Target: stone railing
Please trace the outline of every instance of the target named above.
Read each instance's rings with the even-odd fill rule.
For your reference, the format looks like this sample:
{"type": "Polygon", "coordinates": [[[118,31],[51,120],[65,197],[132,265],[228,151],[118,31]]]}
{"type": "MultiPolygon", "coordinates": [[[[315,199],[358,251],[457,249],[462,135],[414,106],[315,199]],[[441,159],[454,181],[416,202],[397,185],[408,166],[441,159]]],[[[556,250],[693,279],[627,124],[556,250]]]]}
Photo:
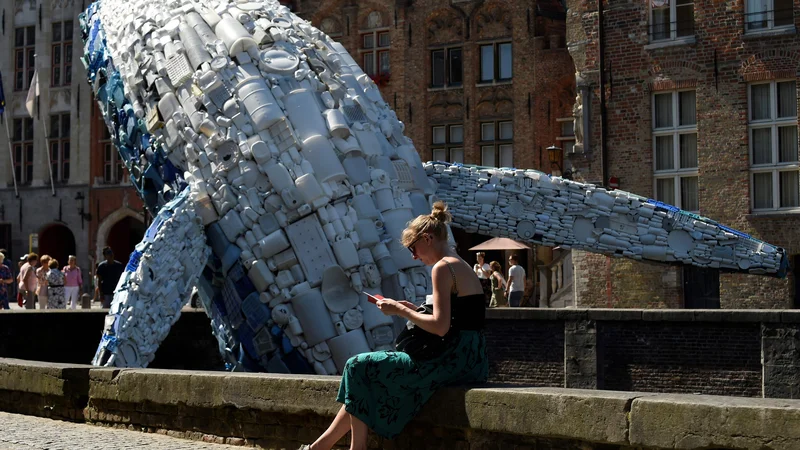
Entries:
{"type": "MultiPolygon", "coordinates": [[[[436,394],[400,436],[391,441],[372,436],[369,448],[381,449],[430,448],[477,449],[505,448],[660,449],[695,449],[718,448],[786,450],[800,448],[800,401],[544,388],[487,387],[447,388],[436,394]]],[[[225,373],[139,369],[100,369],[82,365],[49,364],[0,358],[0,410],[108,426],[114,426],[214,442],[256,445],[266,449],[295,448],[311,441],[324,430],[340,406],[334,401],[340,380],[336,377],[225,373]]]]}

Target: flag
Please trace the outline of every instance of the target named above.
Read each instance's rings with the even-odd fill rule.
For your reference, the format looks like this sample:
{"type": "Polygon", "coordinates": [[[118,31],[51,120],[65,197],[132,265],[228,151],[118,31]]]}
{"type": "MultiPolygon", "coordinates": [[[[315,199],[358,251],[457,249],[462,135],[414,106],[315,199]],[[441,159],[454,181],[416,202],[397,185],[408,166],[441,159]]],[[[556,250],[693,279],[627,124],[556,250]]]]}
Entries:
{"type": "Polygon", "coordinates": [[[39,95],[38,76],[38,67],[34,73],[27,96],[26,101],[26,108],[32,118],[34,118],[34,106],[36,102],[39,95]]]}
{"type": "Polygon", "coordinates": [[[4,112],[5,106],[5,102],[3,86],[2,81],[2,74],[0,71],[0,116],[2,116],[4,112]]]}

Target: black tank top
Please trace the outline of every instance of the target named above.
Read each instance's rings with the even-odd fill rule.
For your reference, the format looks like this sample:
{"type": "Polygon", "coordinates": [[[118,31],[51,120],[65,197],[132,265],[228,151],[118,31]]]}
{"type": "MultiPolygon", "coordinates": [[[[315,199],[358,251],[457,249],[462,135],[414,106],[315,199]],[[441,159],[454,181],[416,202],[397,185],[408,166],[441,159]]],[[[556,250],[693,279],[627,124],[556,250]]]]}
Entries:
{"type": "Polygon", "coordinates": [[[450,270],[453,278],[453,285],[450,298],[451,304],[451,328],[458,330],[483,330],[485,322],[485,294],[481,293],[459,297],[458,294],[457,281],[455,271],[448,261],[443,260],[450,270]]]}

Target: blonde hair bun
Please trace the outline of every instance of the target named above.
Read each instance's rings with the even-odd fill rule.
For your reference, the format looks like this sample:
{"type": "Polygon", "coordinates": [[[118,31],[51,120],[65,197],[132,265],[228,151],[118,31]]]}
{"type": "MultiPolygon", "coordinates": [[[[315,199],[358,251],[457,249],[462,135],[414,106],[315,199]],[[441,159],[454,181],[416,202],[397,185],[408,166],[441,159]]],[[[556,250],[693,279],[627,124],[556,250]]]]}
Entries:
{"type": "Polygon", "coordinates": [[[433,208],[431,214],[431,218],[440,222],[446,223],[450,223],[452,220],[452,216],[447,209],[447,205],[442,201],[437,201],[433,204],[433,208]]]}

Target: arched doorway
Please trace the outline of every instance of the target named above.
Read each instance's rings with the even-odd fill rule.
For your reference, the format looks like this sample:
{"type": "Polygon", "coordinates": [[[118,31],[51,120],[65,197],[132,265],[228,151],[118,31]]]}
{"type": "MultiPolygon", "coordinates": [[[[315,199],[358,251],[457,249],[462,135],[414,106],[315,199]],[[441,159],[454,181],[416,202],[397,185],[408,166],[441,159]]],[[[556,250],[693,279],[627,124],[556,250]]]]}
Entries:
{"type": "Polygon", "coordinates": [[[38,242],[38,253],[40,256],[46,254],[58,260],[60,266],[67,266],[68,255],[76,255],[76,245],[74,236],[70,229],[66,226],[61,224],[51,224],[41,229],[39,233],[38,242]]]}
{"type": "Polygon", "coordinates": [[[125,264],[133,251],[135,247],[142,239],[146,230],[144,223],[132,217],[128,216],[120,220],[111,227],[106,242],[106,246],[110,246],[114,252],[115,259],[125,264]]]}
{"type": "Polygon", "coordinates": [[[127,207],[122,207],[105,217],[99,224],[96,236],[96,263],[103,261],[102,249],[106,246],[112,247],[115,255],[115,259],[126,265],[130,255],[136,246],[142,239],[146,230],[143,216],[135,211],[127,207]]]}

